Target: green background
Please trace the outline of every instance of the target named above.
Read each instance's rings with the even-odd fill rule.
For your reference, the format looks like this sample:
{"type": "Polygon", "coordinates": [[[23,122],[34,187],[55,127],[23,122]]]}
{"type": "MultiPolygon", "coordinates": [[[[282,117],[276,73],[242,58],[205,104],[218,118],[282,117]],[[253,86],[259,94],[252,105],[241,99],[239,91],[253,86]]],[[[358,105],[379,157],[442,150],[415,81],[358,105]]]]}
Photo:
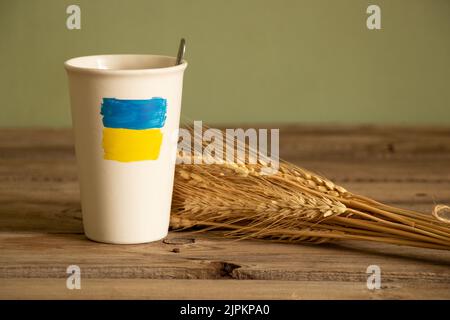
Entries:
{"type": "Polygon", "coordinates": [[[190,63],[185,75],[183,114],[185,120],[202,120],[209,123],[288,122],[391,123],[450,124],[450,0],[335,1],[253,0],[216,0],[122,1],[0,0],[0,40],[1,67],[0,72],[1,104],[0,126],[70,126],[70,117],[67,84],[63,63],[68,58],[84,55],[112,53],[153,53],[175,55],[180,36],[187,39],[186,59],[190,63]],[[380,5],[382,13],[382,30],[367,30],[366,25],[368,4],[380,5]],[[66,7],[77,3],[81,8],[81,30],[66,30],[66,7]]]}

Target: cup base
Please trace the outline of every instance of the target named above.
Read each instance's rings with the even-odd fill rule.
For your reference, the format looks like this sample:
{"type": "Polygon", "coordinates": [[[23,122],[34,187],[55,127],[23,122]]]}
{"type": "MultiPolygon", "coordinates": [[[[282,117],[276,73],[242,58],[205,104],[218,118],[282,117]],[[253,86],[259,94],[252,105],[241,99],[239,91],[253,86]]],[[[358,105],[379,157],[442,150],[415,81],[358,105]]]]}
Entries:
{"type": "Polygon", "coordinates": [[[125,240],[103,239],[91,236],[86,233],[85,234],[85,235],[89,240],[100,243],[113,244],[121,245],[134,244],[142,244],[154,242],[159,241],[167,237],[168,233],[167,231],[166,233],[159,236],[146,239],[142,240],[125,240]]]}

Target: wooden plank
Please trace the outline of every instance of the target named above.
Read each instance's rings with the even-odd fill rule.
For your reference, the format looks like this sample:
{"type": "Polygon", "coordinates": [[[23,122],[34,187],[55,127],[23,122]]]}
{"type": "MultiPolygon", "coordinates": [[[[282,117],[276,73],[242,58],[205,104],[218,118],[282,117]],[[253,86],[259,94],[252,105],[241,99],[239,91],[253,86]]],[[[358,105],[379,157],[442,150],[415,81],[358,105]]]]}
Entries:
{"type": "MultiPolygon", "coordinates": [[[[434,158],[450,159],[450,131],[449,127],[433,128],[366,126],[310,125],[292,126],[269,124],[265,126],[260,125],[255,127],[272,128],[280,128],[280,142],[281,154],[287,159],[301,158],[315,160],[324,158],[343,159],[353,158],[370,159],[409,159],[413,158],[422,160],[434,158]]],[[[4,156],[13,157],[17,155],[15,151],[26,148],[40,152],[44,151],[62,154],[74,151],[70,148],[73,144],[72,132],[68,129],[0,129],[0,148],[8,152],[4,156]]],[[[236,124],[224,127],[235,128],[236,124]]]]}
{"type": "MultiPolygon", "coordinates": [[[[349,182],[382,182],[413,183],[420,182],[441,185],[450,183],[450,171],[449,166],[450,160],[444,159],[437,159],[430,161],[394,161],[356,160],[336,161],[325,159],[315,160],[294,159],[293,163],[312,171],[328,177],[342,184],[349,182]]],[[[34,156],[24,148],[20,159],[0,159],[0,183],[13,183],[17,181],[30,182],[57,182],[76,181],[75,155],[64,158],[54,158],[58,155],[48,154],[45,158],[42,154],[39,159],[26,159],[34,156]]]]}
{"type": "Polygon", "coordinates": [[[65,279],[0,279],[0,299],[140,299],[190,299],[221,300],[234,299],[255,300],[278,299],[296,300],[307,299],[346,299],[350,300],[361,299],[371,300],[384,299],[450,299],[450,291],[447,286],[438,283],[426,284],[419,281],[406,284],[382,284],[381,290],[368,290],[364,283],[349,283],[326,281],[279,281],[237,280],[160,280],[138,279],[87,279],[81,278],[81,290],[67,290],[65,279]]]}
{"type": "Polygon", "coordinates": [[[65,277],[65,271],[68,265],[75,264],[80,266],[85,278],[142,278],[165,279],[242,279],[265,280],[328,281],[359,282],[366,280],[366,270],[369,265],[379,265],[382,271],[384,282],[392,282],[413,281],[419,278],[424,282],[448,283],[450,290],[450,252],[442,251],[366,243],[355,244],[346,242],[324,245],[292,245],[254,241],[234,241],[208,235],[191,234],[186,232],[171,233],[168,240],[138,245],[110,245],[87,241],[83,234],[53,234],[0,232],[0,278],[52,278],[65,277]]]}
{"type": "MultiPolygon", "coordinates": [[[[43,231],[47,228],[53,232],[81,232],[79,227],[81,218],[78,185],[76,175],[74,158],[67,160],[55,160],[48,163],[43,160],[17,167],[0,161],[0,230],[33,231],[43,231]]],[[[436,203],[450,203],[450,182],[436,180],[437,174],[433,177],[433,167],[415,167],[410,164],[384,165],[378,168],[366,163],[339,165],[335,163],[323,161],[324,162],[308,162],[305,166],[328,177],[352,191],[362,194],[387,203],[424,212],[430,212],[436,203]]],[[[443,167],[442,171],[450,171],[450,166],[443,167]]]]}
{"type": "MultiPolygon", "coordinates": [[[[78,193],[67,194],[63,191],[44,188],[41,184],[35,187],[23,188],[18,192],[6,191],[0,193],[0,231],[56,233],[82,233],[81,216],[81,207],[78,198],[78,193]]],[[[397,205],[401,207],[418,210],[422,212],[430,213],[435,203],[450,203],[448,188],[437,193],[427,188],[429,185],[410,185],[406,188],[395,185],[390,189],[386,189],[387,184],[391,188],[392,184],[379,183],[375,184],[368,184],[351,184],[353,190],[360,190],[362,194],[369,195],[376,199],[380,199],[387,203],[397,205]],[[398,189],[398,193],[389,193],[388,190],[395,190],[398,189]],[[427,190],[431,193],[418,192],[427,190]]],[[[74,184],[73,188],[78,187],[74,184]]]]}

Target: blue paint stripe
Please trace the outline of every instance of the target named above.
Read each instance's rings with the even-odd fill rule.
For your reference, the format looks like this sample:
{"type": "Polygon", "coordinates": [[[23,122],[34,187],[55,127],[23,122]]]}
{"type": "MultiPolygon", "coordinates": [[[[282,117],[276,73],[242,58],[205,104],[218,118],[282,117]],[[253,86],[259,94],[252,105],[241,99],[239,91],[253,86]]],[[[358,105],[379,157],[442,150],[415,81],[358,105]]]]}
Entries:
{"type": "Polygon", "coordinates": [[[109,98],[103,98],[103,102],[101,108],[101,115],[103,115],[103,126],[109,128],[113,128],[134,129],[138,130],[155,128],[159,128],[163,127],[166,119],[167,106],[166,99],[160,98],[155,98],[143,100],[133,100],[109,98]]]}

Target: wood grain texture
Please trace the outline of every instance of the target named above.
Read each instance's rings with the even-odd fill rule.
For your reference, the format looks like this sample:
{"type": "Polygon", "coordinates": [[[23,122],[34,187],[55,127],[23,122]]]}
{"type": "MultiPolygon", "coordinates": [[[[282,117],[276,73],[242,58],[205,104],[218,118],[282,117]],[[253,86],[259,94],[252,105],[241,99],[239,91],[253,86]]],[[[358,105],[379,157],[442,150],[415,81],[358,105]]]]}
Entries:
{"type": "MultiPolygon", "coordinates": [[[[72,136],[70,130],[58,129],[0,129],[0,298],[125,298],[178,299],[191,298],[294,299],[313,298],[374,299],[387,298],[450,299],[450,252],[359,242],[341,242],[318,246],[265,243],[258,241],[235,241],[222,239],[216,233],[196,234],[186,232],[170,233],[166,240],[143,245],[109,245],[92,242],[86,239],[83,234],[72,136]],[[66,269],[69,264],[78,264],[82,271],[82,289],[77,292],[65,288],[66,269]],[[366,267],[373,264],[380,265],[382,272],[382,290],[371,291],[366,288],[366,267]]],[[[280,153],[283,158],[328,177],[351,190],[394,205],[430,212],[435,202],[450,203],[450,128],[425,128],[306,126],[285,126],[280,129],[280,153]]]]}
{"type": "Polygon", "coordinates": [[[290,300],[313,299],[365,299],[369,300],[390,299],[449,299],[450,295],[447,284],[423,284],[422,282],[389,284],[383,285],[381,290],[368,291],[364,284],[351,282],[313,281],[302,282],[298,281],[222,280],[165,280],[143,279],[87,279],[81,281],[81,290],[68,290],[65,286],[65,279],[52,279],[34,278],[32,279],[0,279],[0,299],[101,299],[153,299],[194,299],[215,300],[232,299],[255,300],[282,299],[290,300]]]}

